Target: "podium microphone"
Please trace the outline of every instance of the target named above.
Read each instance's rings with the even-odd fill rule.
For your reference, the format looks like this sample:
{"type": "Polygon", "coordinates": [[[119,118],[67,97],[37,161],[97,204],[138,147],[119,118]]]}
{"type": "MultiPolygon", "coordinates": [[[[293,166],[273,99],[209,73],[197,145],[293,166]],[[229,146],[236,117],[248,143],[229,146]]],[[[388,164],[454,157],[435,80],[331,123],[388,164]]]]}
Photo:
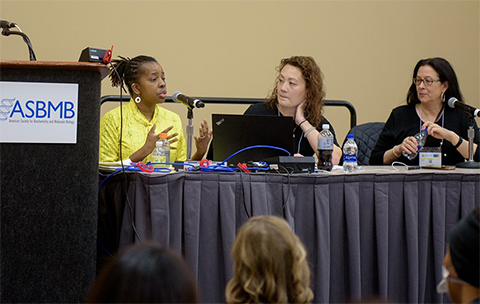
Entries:
{"type": "Polygon", "coordinates": [[[36,57],[34,51],[33,52],[33,47],[30,40],[26,34],[22,32],[22,31],[19,26],[15,23],[0,19],[0,26],[2,29],[1,34],[5,36],[16,35],[17,35],[21,36],[28,47],[30,59],[32,61],[36,61],[36,57]],[[18,31],[11,31],[10,28],[12,28],[14,27],[18,28],[18,31]]]}
{"type": "Polygon", "coordinates": [[[187,96],[178,91],[176,91],[172,96],[172,98],[175,102],[182,103],[190,109],[197,108],[202,108],[206,105],[201,100],[187,96]]]}
{"type": "Polygon", "coordinates": [[[458,99],[454,97],[450,97],[452,98],[449,98],[448,103],[449,107],[454,108],[458,108],[471,115],[474,117],[480,117],[480,109],[478,108],[473,107],[459,101],[458,100],[458,99]]]}

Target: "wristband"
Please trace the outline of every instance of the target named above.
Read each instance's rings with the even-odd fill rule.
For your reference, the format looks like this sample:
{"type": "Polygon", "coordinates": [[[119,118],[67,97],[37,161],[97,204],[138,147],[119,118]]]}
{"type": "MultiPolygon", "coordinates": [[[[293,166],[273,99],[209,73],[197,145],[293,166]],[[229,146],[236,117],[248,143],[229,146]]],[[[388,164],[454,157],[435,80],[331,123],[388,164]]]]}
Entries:
{"type": "Polygon", "coordinates": [[[395,150],[394,150],[396,146],[394,146],[392,150],[393,155],[398,158],[400,157],[400,155],[396,155],[395,150]]]}
{"type": "Polygon", "coordinates": [[[455,146],[453,147],[457,149],[463,142],[463,138],[460,136],[459,135],[459,140],[455,146]]]}
{"type": "Polygon", "coordinates": [[[307,121],[307,119],[306,119],[304,120],[298,124],[298,126],[302,126],[300,125],[307,121]]]}
{"type": "Polygon", "coordinates": [[[309,133],[317,128],[313,127],[312,127],[310,128],[306,131],[304,133],[305,138],[308,134],[309,133]]]}

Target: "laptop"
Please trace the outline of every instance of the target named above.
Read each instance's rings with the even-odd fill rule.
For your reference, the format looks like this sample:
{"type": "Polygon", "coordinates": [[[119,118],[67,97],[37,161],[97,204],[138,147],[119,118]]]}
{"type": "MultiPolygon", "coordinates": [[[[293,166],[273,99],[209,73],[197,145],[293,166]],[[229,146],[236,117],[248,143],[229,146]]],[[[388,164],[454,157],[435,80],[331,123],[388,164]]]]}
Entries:
{"type": "MultiPolygon", "coordinates": [[[[214,140],[213,151],[213,160],[218,161],[223,161],[236,152],[248,147],[258,145],[265,145],[283,148],[293,155],[293,135],[294,121],[292,117],[276,116],[242,115],[228,114],[212,114],[213,136],[214,140]]],[[[250,161],[258,161],[277,156],[285,156],[289,155],[285,151],[269,148],[252,148],[239,153],[227,160],[228,164],[246,163],[250,161]]]]}

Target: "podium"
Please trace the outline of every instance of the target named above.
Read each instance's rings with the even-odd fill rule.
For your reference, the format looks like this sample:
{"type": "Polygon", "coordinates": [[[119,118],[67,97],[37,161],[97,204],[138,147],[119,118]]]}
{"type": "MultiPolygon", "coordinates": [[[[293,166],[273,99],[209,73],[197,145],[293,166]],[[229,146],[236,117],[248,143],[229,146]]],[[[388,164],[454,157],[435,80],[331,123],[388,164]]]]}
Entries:
{"type": "Polygon", "coordinates": [[[9,61],[0,60],[0,82],[56,83],[71,83],[78,84],[78,110],[76,143],[68,144],[42,143],[0,143],[0,199],[1,246],[0,250],[1,270],[0,303],[60,303],[83,302],[96,273],[96,247],[98,188],[98,157],[101,81],[108,73],[108,69],[105,65],[94,63],[65,62],[9,61]]]}

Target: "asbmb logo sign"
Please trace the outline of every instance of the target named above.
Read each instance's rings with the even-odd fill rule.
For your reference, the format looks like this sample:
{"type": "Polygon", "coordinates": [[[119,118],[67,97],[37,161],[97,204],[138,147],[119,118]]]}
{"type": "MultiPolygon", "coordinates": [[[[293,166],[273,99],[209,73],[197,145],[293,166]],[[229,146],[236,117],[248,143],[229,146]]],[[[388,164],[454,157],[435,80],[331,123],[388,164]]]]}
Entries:
{"type": "Polygon", "coordinates": [[[54,83],[0,82],[0,142],[7,143],[76,143],[77,139],[78,103],[78,84],[54,83]]]}

